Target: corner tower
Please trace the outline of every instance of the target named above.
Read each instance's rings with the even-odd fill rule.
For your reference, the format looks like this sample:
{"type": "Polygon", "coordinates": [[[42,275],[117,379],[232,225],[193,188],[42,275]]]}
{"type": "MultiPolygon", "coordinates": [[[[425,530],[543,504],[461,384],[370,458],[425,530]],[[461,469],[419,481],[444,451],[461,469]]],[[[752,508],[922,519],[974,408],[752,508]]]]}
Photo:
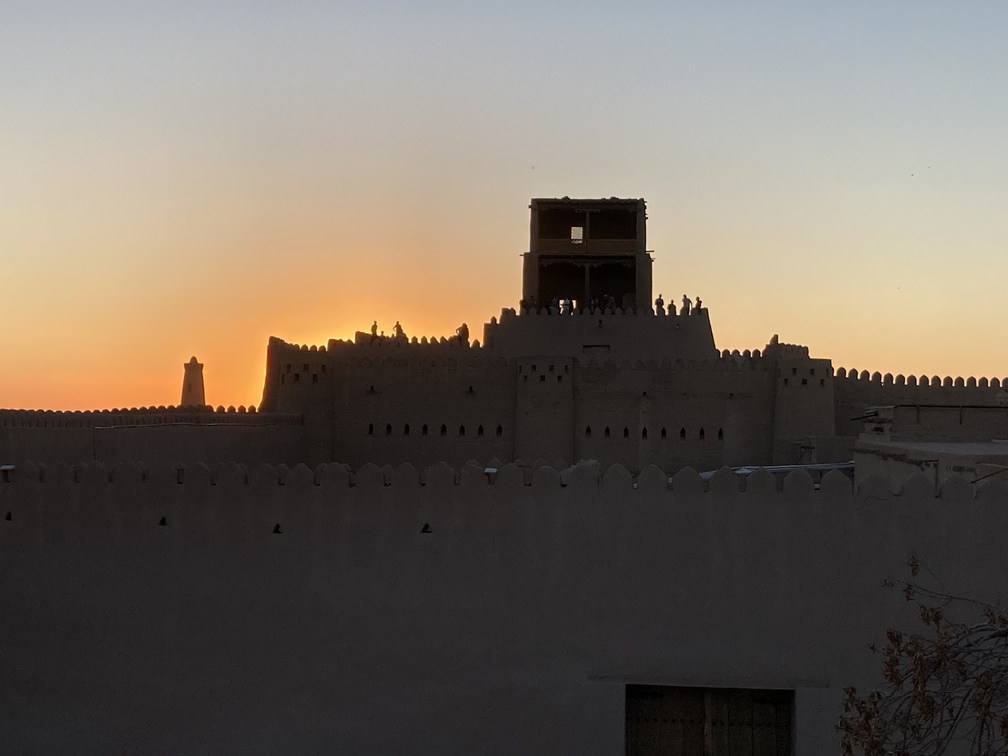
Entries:
{"type": "Polygon", "coordinates": [[[192,356],[189,362],[185,363],[180,406],[202,406],[206,405],[205,398],[203,371],[204,364],[198,362],[196,357],[192,356]]]}
{"type": "Polygon", "coordinates": [[[524,256],[523,279],[523,299],[543,307],[555,297],[559,300],[570,298],[580,308],[588,305],[593,298],[613,297],[620,308],[648,309],[652,304],[652,259],[646,248],[646,208],[644,199],[563,199],[538,198],[530,200],[530,249],[524,256]]]}

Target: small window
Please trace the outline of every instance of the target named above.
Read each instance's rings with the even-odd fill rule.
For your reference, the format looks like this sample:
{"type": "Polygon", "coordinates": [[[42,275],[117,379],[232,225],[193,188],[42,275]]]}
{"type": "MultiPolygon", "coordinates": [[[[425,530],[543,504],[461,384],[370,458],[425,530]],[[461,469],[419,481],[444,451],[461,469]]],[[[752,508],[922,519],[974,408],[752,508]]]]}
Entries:
{"type": "Polygon", "coordinates": [[[642,440],[647,440],[648,436],[647,429],[646,427],[642,429],[642,440]]]}
{"type": "Polygon", "coordinates": [[[460,425],[459,427],[458,434],[459,437],[464,437],[465,435],[465,429],[464,425],[460,425]]]}
{"type": "Polygon", "coordinates": [[[555,366],[552,364],[551,363],[548,367],[548,372],[553,373],[551,372],[555,372],[555,366]]]}
{"type": "Polygon", "coordinates": [[[572,243],[579,244],[583,243],[583,226],[571,226],[570,236],[572,243]]]}
{"type": "Polygon", "coordinates": [[[421,436],[423,437],[427,437],[428,435],[428,428],[427,424],[423,424],[421,430],[421,436]]]}
{"type": "Polygon", "coordinates": [[[557,375],[557,381],[558,383],[562,382],[563,378],[563,376],[561,375],[557,375]]]}
{"type": "Polygon", "coordinates": [[[623,435],[624,439],[628,439],[629,437],[629,429],[628,427],[624,427],[623,435]]]}
{"type": "Polygon", "coordinates": [[[699,432],[699,438],[700,442],[705,440],[705,432],[703,428],[701,428],[699,432]]]}
{"type": "Polygon", "coordinates": [[[809,374],[812,376],[816,375],[815,374],[815,370],[814,368],[810,368],[810,370],[809,374]]]}
{"type": "Polygon", "coordinates": [[[564,368],[564,372],[566,375],[569,371],[569,366],[565,365],[564,368]]]}
{"type": "Polygon", "coordinates": [[[386,426],[385,433],[386,436],[390,436],[392,433],[392,428],[391,424],[387,424],[386,426]]]}
{"type": "Polygon", "coordinates": [[[686,439],[686,430],[685,428],[681,428],[679,436],[681,441],[686,439]]]}
{"type": "Polygon", "coordinates": [[[309,371],[309,365],[308,363],[304,363],[303,366],[303,372],[308,373],[309,371]]]}
{"type": "Polygon", "coordinates": [[[724,436],[723,429],[719,428],[717,436],[718,441],[722,441],[724,440],[724,436]]]}
{"type": "Polygon", "coordinates": [[[479,425],[477,431],[477,437],[481,439],[484,435],[484,429],[482,425],[479,425]]]}
{"type": "Polygon", "coordinates": [[[318,382],[318,374],[312,374],[312,382],[313,384],[317,384],[318,382]]]}
{"type": "Polygon", "coordinates": [[[523,377],[523,382],[527,383],[528,381],[528,376],[529,375],[525,374],[521,377],[523,377]]]}
{"type": "Polygon", "coordinates": [[[320,369],[320,370],[322,374],[326,374],[327,372],[327,367],[325,364],[321,364],[320,369]]]}
{"type": "Polygon", "coordinates": [[[792,375],[797,375],[797,369],[798,368],[794,367],[792,369],[792,375]]]}
{"type": "Polygon", "coordinates": [[[292,375],[295,383],[299,383],[300,373],[296,373],[292,375]]]}
{"type": "Polygon", "coordinates": [[[404,436],[409,436],[410,432],[410,428],[409,424],[405,424],[404,426],[403,433],[404,436]]]}
{"type": "Polygon", "coordinates": [[[289,362],[286,366],[286,373],[290,373],[292,369],[292,366],[289,362]]]}
{"type": "Polygon", "coordinates": [[[540,378],[540,382],[545,382],[546,380],[546,374],[542,374],[538,377],[540,378]]]}
{"type": "Polygon", "coordinates": [[[819,385],[821,386],[825,386],[825,379],[820,379],[819,381],[819,385]]]}
{"type": "Polygon", "coordinates": [[[666,428],[663,427],[660,432],[660,436],[661,440],[666,440],[667,436],[667,433],[666,428]]]}
{"type": "Polygon", "coordinates": [[[537,370],[537,366],[534,364],[532,364],[531,369],[532,372],[536,372],[537,370]]]}
{"type": "Polygon", "coordinates": [[[585,430],[585,438],[590,439],[591,437],[591,430],[590,426],[587,426],[585,430]]]}
{"type": "Polygon", "coordinates": [[[606,438],[607,439],[611,437],[611,433],[610,429],[607,425],[604,430],[604,438],[606,438]]]}
{"type": "Polygon", "coordinates": [[[374,427],[373,423],[368,425],[368,435],[373,437],[374,433],[374,427]]]}
{"type": "Polygon", "coordinates": [[[783,385],[786,386],[788,385],[789,381],[789,379],[788,378],[784,378],[783,381],[783,385]]]}
{"type": "Polygon", "coordinates": [[[807,385],[807,380],[808,379],[804,378],[802,380],[802,385],[807,385]]]}
{"type": "Polygon", "coordinates": [[[447,433],[447,429],[446,425],[442,424],[440,428],[440,436],[442,437],[446,437],[447,433]]]}
{"type": "Polygon", "coordinates": [[[498,425],[496,428],[496,435],[498,438],[502,437],[503,431],[502,425],[498,425]]]}

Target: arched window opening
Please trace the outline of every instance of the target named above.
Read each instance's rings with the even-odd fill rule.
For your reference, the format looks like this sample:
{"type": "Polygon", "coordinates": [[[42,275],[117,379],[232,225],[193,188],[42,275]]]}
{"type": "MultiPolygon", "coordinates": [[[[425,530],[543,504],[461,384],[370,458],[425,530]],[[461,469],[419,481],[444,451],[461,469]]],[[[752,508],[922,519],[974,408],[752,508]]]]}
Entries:
{"type": "Polygon", "coordinates": [[[372,422],[368,427],[368,435],[373,437],[374,433],[374,426],[372,422]]]}
{"type": "Polygon", "coordinates": [[[498,425],[496,428],[496,435],[498,438],[502,437],[503,431],[502,425],[498,425]]]}
{"type": "Polygon", "coordinates": [[[465,430],[464,425],[460,425],[459,427],[458,434],[459,437],[464,437],[465,435],[465,430]]]}
{"type": "Polygon", "coordinates": [[[444,438],[447,434],[447,429],[446,425],[442,424],[440,428],[440,435],[444,438]]]}
{"type": "Polygon", "coordinates": [[[623,435],[624,439],[628,439],[629,437],[629,428],[625,426],[623,431],[623,435]]]}
{"type": "Polygon", "coordinates": [[[723,429],[719,428],[718,431],[717,437],[718,441],[722,441],[724,440],[724,436],[723,429]]]}
{"type": "Polygon", "coordinates": [[[647,429],[646,427],[642,429],[642,440],[647,440],[648,436],[647,429]]]}
{"type": "Polygon", "coordinates": [[[685,440],[686,438],[686,430],[683,426],[680,431],[679,436],[680,440],[685,440]]]}
{"type": "Polygon", "coordinates": [[[667,436],[667,433],[666,428],[663,427],[660,432],[660,436],[661,440],[666,440],[667,436]]]}
{"type": "Polygon", "coordinates": [[[611,434],[610,428],[607,425],[604,430],[604,436],[606,439],[610,438],[611,434]]]}
{"type": "Polygon", "coordinates": [[[585,430],[585,438],[591,439],[591,430],[590,426],[587,426],[585,430]]]}
{"type": "Polygon", "coordinates": [[[427,437],[428,435],[428,428],[427,424],[423,424],[421,430],[421,436],[423,437],[427,437]]]}
{"type": "Polygon", "coordinates": [[[405,424],[404,426],[403,433],[404,436],[409,436],[410,432],[410,428],[409,424],[405,424]]]}
{"type": "Polygon", "coordinates": [[[703,428],[701,428],[699,432],[699,438],[700,442],[705,440],[705,432],[703,428]]]}
{"type": "Polygon", "coordinates": [[[477,437],[482,438],[484,435],[484,429],[482,425],[479,425],[477,431],[477,437]]]}
{"type": "Polygon", "coordinates": [[[387,424],[386,426],[385,433],[386,436],[390,436],[392,433],[392,428],[391,424],[387,424]]]}

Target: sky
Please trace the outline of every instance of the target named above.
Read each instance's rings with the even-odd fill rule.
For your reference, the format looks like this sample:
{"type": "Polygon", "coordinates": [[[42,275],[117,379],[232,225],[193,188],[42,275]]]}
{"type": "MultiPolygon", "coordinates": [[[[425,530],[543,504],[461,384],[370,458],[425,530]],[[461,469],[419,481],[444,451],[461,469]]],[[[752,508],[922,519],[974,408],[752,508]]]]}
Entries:
{"type": "Polygon", "coordinates": [[[463,320],[480,339],[481,325],[521,297],[521,253],[528,249],[528,200],[533,197],[645,197],[655,288],[666,300],[702,296],[720,349],[761,349],[775,333],[842,368],[907,374],[1008,377],[1008,360],[999,335],[1008,319],[1008,85],[1008,4],[1001,2],[520,2],[141,2],[16,1],[0,4],[0,407],[78,409],[168,405],[179,402],[184,363],[194,354],[203,364],[208,404],[259,404],[269,335],[311,345],[400,321],[408,336],[449,336],[463,320]]]}

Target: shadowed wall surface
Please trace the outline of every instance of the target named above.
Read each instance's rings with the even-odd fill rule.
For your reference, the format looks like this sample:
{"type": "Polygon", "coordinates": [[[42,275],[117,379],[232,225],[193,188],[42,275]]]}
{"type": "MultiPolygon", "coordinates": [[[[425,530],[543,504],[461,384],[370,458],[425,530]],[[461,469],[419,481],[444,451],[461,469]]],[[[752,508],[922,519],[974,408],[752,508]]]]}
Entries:
{"type": "Polygon", "coordinates": [[[868,651],[890,625],[912,626],[916,613],[881,578],[902,576],[910,548],[950,586],[1003,601],[1008,490],[998,482],[975,491],[958,477],[946,480],[940,497],[913,477],[896,496],[881,479],[869,478],[854,495],[846,478],[830,472],[817,491],[805,473],[792,473],[778,492],[771,476],[758,472],[743,482],[724,470],[705,485],[688,469],[669,479],[651,466],[634,481],[624,468],[585,464],[561,472],[540,465],[527,479],[513,465],[501,468],[492,484],[479,468],[379,468],[238,466],[153,467],[147,474],[131,463],[111,469],[92,462],[77,468],[18,466],[0,486],[0,546],[0,655],[8,661],[0,682],[0,738],[15,752],[114,752],[615,753],[623,748],[626,684],[794,689],[797,754],[837,753],[835,725],[843,686],[876,682],[882,662],[868,651]]]}

